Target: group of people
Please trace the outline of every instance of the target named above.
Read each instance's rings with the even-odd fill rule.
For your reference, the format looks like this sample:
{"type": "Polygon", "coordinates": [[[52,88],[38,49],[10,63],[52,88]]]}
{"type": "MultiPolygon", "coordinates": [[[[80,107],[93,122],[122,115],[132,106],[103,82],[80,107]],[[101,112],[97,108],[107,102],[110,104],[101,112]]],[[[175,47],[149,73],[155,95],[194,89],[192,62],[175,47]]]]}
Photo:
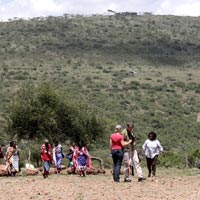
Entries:
{"type": "MultiPolygon", "coordinates": [[[[40,157],[43,164],[43,172],[42,174],[44,178],[47,178],[49,174],[51,165],[54,164],[56,167],[57,173],[60,173],[62,165],[62,159],[66,157],[70,161],[71,173],[73,174],[77,173],[81,176],[85,176],[86,171],[85,173],[87,167],[91,167],[91,161],[89,153],[86,147],[82,145],[78,145],[76,146],[73,142],[66,156],[64,155],[62,146],[58,141],[54,141],[54,142],[53,146],[48,140],[49,139],[45,139],[44,144],[41,145],[40,153],[40,157]]],[[[7,172],[7,176],[15,176],[20,170],[19,166],[20,154],[19,148],[17,146],[16,141],[11,141],[9,146],[7,147],[5,152],[4,153],[3,146],[0,146],[0,158],[4,159],[6,163],[5,168],[7,172]]]]}
{"type": "MultiPolygon", "coordinates": [[[[58,173],[60,173],[61,169],[62,160],[65,156],[63,153],[62,146],[56,141],[53,148],[52,149],[51,145],[47,139],[46,139],[44,144],[41,147],[41,159],[43,163],[44,170],[43,173],[43,177],[46,178],[48,177],[52,161],[55,165],[58,173]]],[[[85,172],[87,167],[91,167],[91,161],[89,153],[86,147],[85,146],[80,144],[77,147],[73,142],[68,153],[67,152],[66,158],[68,158],[70,162],[71,173],[74,174],[77,172],[80,176],[85,176],[85,172]]]]}
{"type": "MultiPolygon", "coordinates": [[[[146,179],[143,175],[141,166],[140,165],[140,161],[137,150],[136,151],[135,145],[138,138],[135,136],[133,131],[134,129],[134,124],[129,122],[128,121],[127,126],[123,131],[121,125],[116,125],[115,130],[115,132],[110,135],[110,149],[113,161],[113,178],[114,182],[120,182],[120,175],[122,163],[124,163],[124,182],[131,182],[131,178],[134,174],[134,167],[135,169],[138,177],[138,181],[140,182],[145,180],[146,179]]],[[[163,151],[163,148],[160,143],[157,139],[157,135],[155,132],[152,132],[148,133],[148,138],[144,143],[142,147],[142,151],[144,155],[145,153],[147,163],[148,173],[148,177],[155,176],[156,176],[156,166],[157,160],[159,153],[163,151]]]]}
{"type": "MultiPolygon", "coordinates": [[[[143,175],[142,169],[140,165],[140,160],[136,149],[135,144],[138,138],[134,134],[134,124],[129,122],[123,131],[121,125],[116,125],[115,130],[110,136],[110,148],[113,161],[113,180],[116,182],[120,182],[120,175],[122,163],[124,163],[124,182],[131,182],[131,179],[134,174],[134,168],[136,172],[139,182],[146,179],[143,175]]],[[[47,178],[49,174],[51,165],[53,162],[56,167],[58,173],[60,173],[61,169],[62,160],[65,156],[69,160],[71,172],[73,174],[77,173],[81,176],[85,176],[86,170],[87,167],[91,168],[91,159],[89,153],[87,149],[84,145],[80,144],[76,145],[72,143],[66,155],[64,155],[62,145],[58,141],[54,141],[52,146],[46,138],[44,143],[41,147],[40,154],[41,160],[43,164],[43,177],[47,178]]],[[[163,151],[163,148],[160,143],[155,132],[148,133],[148,139],[144,143],[142,147],[142,151],[146,158],[147,165],[148,171],[148,177],[156,176],[156,165],[159,153],[163,151]]],[[[6,168],[8,176],[15,176],[18,171],[19,173],[19,167],[20,153],[15,141],[11,141],[9,146],[6,150],[5,156],[1,146],[0,147],[0,158],[4,158],[6,161],[6,168]]]]}

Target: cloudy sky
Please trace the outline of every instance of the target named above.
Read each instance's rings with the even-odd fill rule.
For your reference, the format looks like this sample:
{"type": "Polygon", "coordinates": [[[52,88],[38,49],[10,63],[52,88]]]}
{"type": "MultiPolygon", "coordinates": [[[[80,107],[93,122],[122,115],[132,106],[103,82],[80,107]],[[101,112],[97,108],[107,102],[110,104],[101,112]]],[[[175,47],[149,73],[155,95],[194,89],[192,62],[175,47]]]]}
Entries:
{"type": "Polygon", "coordinates": [[[108,9],[113,10],[117,12],[126,12],[124,11],[133,12],[152,12],[155,14],[159,14],[164,15],[168,14],[186,16],[200,16],[200,0],[0,0],[0,20],[3,21],[15,18],[13,17],[22,18],[29,18],[45,16],[61,16],[65,13],[72,14],[106,14],[108,9]]]}

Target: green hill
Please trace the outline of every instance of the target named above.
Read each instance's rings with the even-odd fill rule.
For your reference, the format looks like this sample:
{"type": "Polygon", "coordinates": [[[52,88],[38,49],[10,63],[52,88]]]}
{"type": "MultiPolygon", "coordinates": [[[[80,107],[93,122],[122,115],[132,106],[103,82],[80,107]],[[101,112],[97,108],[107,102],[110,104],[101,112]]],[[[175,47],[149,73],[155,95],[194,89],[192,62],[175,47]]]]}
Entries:
{"type": "MultiPolygon", "coordinates": [[[[5,125],[3,117],[7,114],[6,109],[10,102],[12,102],[16,92],[27,81],[37,84],[43,81],[49,81],[59,88],[68,90],[74,99],[78,99],[92,105],[102,115],[111,122],[110,128],[119,123],[125,126],[126,121],[134,120],[136,128],[136,133],[141,139],[139,143],[142,144],[148,132],[153,130],[158,133],[158,137],[167,150],[187,151],[199,148],[200,138],[200,125],[197,121],[197,114],[200,110],[200,17],[159,16],[123,16],[119,15],[107,16],[72,16],[66,15],[61,17],[36,18],[28,20],[19,19],[7,22],[0,22],[0,110],[1,132],[5,140],[6,136],[3,129],[5,125]]],[[[105,130],[109,136],[111,130],[105,130]]]]}

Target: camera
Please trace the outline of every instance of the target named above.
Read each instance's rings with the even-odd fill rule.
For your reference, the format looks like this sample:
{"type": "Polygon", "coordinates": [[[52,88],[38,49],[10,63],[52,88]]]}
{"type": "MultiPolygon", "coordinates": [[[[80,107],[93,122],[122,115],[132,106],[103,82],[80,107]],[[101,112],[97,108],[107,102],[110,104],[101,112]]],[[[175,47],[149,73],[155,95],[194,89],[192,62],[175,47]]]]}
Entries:
{"type": "Polygon", "coordinates": [[[139,140],[139,137],[135,136],[134,135],[132,140],[135,141],[139,140]]]}
{"type": "Polygon", "coordinates": [[[134,135],[132,134],[134,133],[128,133],[129,139],[133,140],[132,141],[132,143],[133,143],[138,140],[139,140],[139,137],[138,137],[134,135]]]}

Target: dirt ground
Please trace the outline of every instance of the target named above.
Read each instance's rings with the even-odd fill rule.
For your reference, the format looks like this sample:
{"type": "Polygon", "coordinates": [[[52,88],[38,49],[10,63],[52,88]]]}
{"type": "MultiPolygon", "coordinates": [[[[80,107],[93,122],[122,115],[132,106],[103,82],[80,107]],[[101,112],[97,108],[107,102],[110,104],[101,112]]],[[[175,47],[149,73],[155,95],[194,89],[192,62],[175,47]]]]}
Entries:
{"type": "Polygon", "coordinates": [[[13,200],[13,199],[18,200],[39,199],[46,200],[91,200],[124,200],[128,199],[141,200],[163,200],[196,200],[200,199],[200,174],[199,176],[200,170],[196,170],[188,172],[185,172],[177,170],[158,169],[158,176],[153,178],[147,178],[147,180],[143,182],[137,182],[137,178],[135,175],[131,183],[123,183],[123,175],[121,175],[121,183],[113,183],[111,173],[107,169],[106,174],[94,175],[88,175],[85,177],[79,177],[78,175],[54,174],[45,179],[41,175],[33,176],[1,177],[0,178],[0,199],[13,200]]]}

